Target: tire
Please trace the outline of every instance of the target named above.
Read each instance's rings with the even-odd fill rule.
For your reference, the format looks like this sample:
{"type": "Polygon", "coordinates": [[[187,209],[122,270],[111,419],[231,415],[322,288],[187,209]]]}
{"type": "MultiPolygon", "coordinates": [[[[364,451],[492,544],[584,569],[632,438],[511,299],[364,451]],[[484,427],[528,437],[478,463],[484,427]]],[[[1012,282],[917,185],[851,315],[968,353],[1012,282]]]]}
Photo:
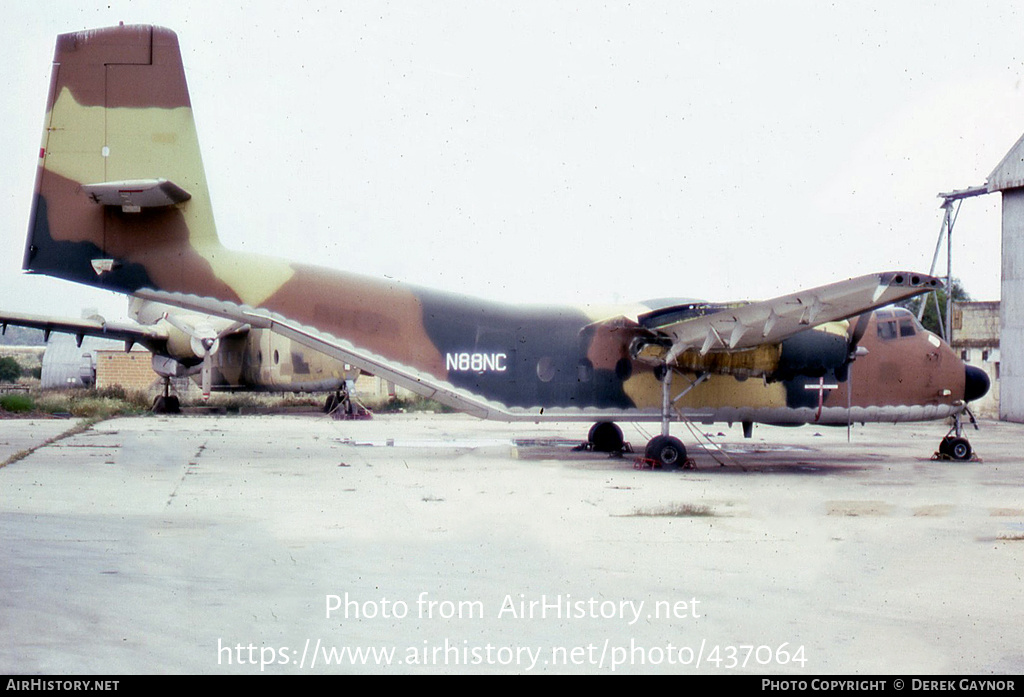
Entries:
{"type": "Polygon", "coordinates": [[[938,452],[940,455],[952,458],[952,454],[950,448],[950,442],[953,438],[948,436],[943,438],[940,442],[938,452]]]}
{"type": "Polygon", "coordinates": [[[176,414],[180,413],[180,402],[176,395],[160,396],[156,397],[152,408],[152,412],[158,414],[176,414]]]}
{"type": "Polygon", "coordinates": [[[973,452],[968,440],[964,438],[951,436],[947,436],[940,441],[939,453],[956,461],[966,461],[971,459],[973,452]]]}
{"type": "Polygon", "coordinates": [[[961,461],[966,461],[971,459],[972,455],[972,449],[967,439],[963,438],[952,438],[949,442],[950,455],[954,460],[961,461]]]}
{"type": "Polygon", "coordinates": [[[598,422],[592,426],[588,434],[588,441],[591,445],[593,451],[609,453],[622,451],[624,446],[623,434],[620,428],[613,422],[598,422]]]}
{"type": "Polygon", "coordinates": [[[677,470],[684,464],[687,455],[685,445],[678,439],[671,436],[657,436],[648,443],[645,453],[645,457],[659,465],[665,470],[677,470]]]}

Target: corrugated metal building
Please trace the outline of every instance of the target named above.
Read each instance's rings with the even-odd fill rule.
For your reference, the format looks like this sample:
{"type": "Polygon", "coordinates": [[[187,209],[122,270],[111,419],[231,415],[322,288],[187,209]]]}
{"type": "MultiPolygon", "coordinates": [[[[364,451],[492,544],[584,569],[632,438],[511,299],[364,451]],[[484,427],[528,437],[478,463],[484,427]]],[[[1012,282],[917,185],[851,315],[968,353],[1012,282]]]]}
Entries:
{"type": "Polygon", "coordinates": [[[58,388],[91,386],[95,383],[96,354],[98,350],[117,348],[123,349],[123,342],[93,337],[84,337],[81,347],[77,346],[75,337],[67,334],[54,333],[50,337],[42,360],[41,379],[41,387],[45,389],[58,388]]]}
{"type": "Polygon", "coordinates": [[[1002,420],[1024,423],[1024,136],[1022,136],[989,176],[986,186],[989,192],[1000,192],[1002,196],[1002,258],[1000,332],[1000,383],[999,415],[1002,420]]]}

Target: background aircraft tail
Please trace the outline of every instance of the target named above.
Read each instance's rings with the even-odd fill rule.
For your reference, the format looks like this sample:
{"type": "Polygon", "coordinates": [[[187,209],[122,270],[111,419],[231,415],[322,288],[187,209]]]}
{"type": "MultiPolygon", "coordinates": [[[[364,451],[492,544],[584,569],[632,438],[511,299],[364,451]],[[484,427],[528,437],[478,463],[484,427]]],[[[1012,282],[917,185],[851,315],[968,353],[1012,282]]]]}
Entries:
{"type": "Polygon", "coordinates": [[[128,293],[142,287],[184,291],[202,279],[216,283],[209,263],[219,247],[177,37],[168,29],[146,26],[121,26],[61,35],[57,39],[31,217],[23,265],[26,270],[128,293]]]}

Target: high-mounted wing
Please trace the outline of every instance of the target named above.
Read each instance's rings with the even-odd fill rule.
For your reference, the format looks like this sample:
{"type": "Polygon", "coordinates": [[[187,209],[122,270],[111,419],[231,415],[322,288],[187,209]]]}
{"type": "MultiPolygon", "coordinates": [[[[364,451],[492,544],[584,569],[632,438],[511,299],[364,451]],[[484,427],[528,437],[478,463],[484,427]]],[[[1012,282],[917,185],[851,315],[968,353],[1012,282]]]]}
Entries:
{"type": "Polygon", "coordinates": [[[92,336],[116,340],[123,340],[128,351],[135,342],[153,350],[166,344],[168,336],[166,331],[160,327],[139,325],[135,323],[121,323],[109,322],[101,317],[95,316],[90,318],[78,319],[19,313],[0,312],[0,326],[5,333],[7,325],[42,329],[47,340],[52,332],[74,334],[80,347],[84,336],[92,336]]]}
{"type": "Polygon", "coordinates": [[[888,272],[867,275],[767,300],[731,306],[726,305],[704,306],[709,313],[703,314],[697,305],[664,308],[636,316],[636,323],[669,348],[664,362],[671,363],[685,351],[695,349],[703,356],[711,352],[736,351],[780,342],[806,329],[826,323],[846,319],[941,287],[941,280],[928,275],[906,272],[888,272]]]}

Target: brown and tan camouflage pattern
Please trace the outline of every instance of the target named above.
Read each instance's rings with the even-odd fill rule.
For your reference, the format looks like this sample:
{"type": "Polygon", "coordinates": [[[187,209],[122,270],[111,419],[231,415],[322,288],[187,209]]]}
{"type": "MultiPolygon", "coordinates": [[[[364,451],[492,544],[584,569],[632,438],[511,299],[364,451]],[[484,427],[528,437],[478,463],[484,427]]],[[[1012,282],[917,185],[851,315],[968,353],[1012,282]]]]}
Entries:
{"type": "MultiPolygon", "coordinates": [[[[571,418],[580,420],[661,418],[662,386],[653,357],[630,353],[636,325],[608,320],[607,312],[581,307],[524,309],[226,249],[218,239],[177,38],[167,28],[122,26],[58,37],[24,268],[30,270],[216,314],[263,329],[480,416],[509,419],[571,418]],[[81,191],[83,185],[158,179],[171,181],[192,196],[182,203],[134,212],[97,204],[81,191]]],[[[684,352],[674,361],[673,398],[702,372],[711,375],[676,400],[678,412],[706,421],[833,422],[938,418],[961,412],[965,403],[965,367],[949,347],[925,332],[892,340],[879,339],[874,318],[859,344],[868,354],[851,363],[844,357],[852,322],[807,331],[841,337],[838,362],[824,368],[787,354],[798,342],[769,344],[745,352],[684,352]]],[[[267,361],[265,353],[247,361],[267,361]]]]}

